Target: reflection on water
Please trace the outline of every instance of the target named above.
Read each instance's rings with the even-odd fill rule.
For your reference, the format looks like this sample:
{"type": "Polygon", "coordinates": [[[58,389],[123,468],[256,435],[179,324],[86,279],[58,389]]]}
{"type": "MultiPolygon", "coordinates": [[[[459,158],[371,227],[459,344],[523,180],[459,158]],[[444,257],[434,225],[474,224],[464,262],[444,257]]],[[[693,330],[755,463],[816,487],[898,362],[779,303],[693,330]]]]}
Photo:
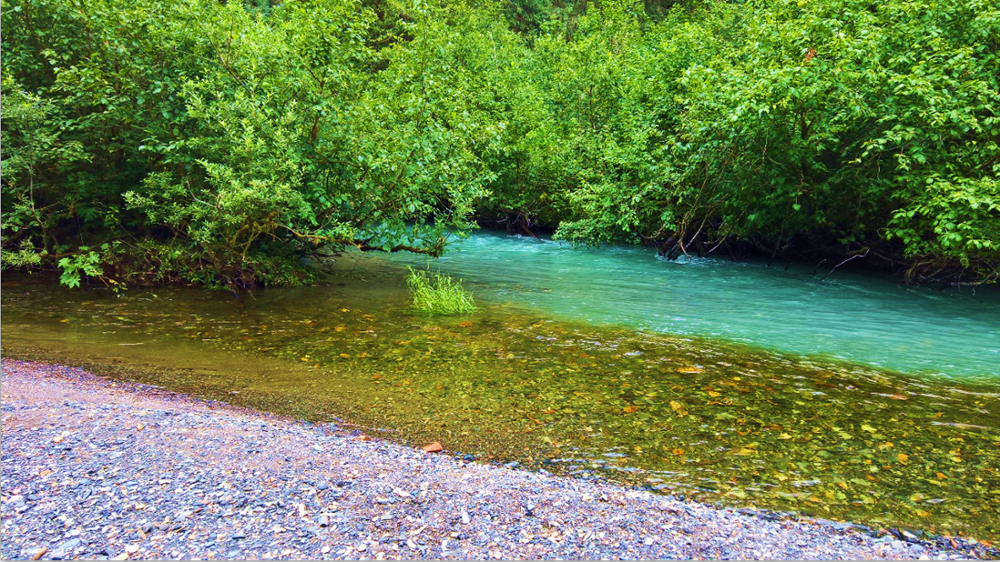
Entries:
{"type": "Polygon", "coordinates": [[[610,478],[708,502],[798,511],[819,516],[990,538],[1000,537],[1000,391],[990,382],[897,374],[852,364],[780,354],[714,340],[559,320],[534,310],[484,301],[481,313],[437,320],[408,312],[400,267],[377,257],[341,259],[322,288],[258,291],[237,304],[231,295],[179,288],[128,291],[122,298],[103,290],[68,291],[26,276],[3,281],[2,333],[5,350],[39,348],[69,359],[84,356],[157,367],[130,376],[168,387],[318,420],[338,416],[379,429],[385,436],[417,442],[440,440],[446,448],[581,477],[610,478]]]}

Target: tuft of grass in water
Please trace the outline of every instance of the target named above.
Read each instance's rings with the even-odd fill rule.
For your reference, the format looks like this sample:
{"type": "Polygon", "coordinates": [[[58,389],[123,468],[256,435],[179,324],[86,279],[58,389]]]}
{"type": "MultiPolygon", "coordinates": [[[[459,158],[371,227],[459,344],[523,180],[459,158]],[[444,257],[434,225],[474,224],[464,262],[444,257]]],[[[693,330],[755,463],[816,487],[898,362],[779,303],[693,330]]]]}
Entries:
{"type": "Polygon", "coordinates": [[[408,267],[410,273],[406,280],[411,296],[414,308],[428,314],[441,315],[471,313],[477,311],[472,294],[463,287],[462,282],[453,280],[450,276],[422,270],[418,270],[408,267]]]}

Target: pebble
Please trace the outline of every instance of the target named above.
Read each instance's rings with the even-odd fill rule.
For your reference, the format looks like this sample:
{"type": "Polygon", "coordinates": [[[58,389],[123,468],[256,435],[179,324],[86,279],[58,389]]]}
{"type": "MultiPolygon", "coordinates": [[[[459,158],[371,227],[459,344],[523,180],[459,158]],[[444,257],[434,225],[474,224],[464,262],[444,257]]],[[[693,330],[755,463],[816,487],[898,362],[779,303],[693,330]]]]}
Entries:
{"type": "Polygon", "coordinates": [[[962,540],[957,551],[904,534],[881,541],[854,525],[807,520],[766,511],[721,509],[615,485],[483,464],[376,439],[362,440],[334,425],[317,426],[131,383],[112,383],[77,368],[4,359],[2,363],[2,464],[0,494],[0,558],[72,557],[128,559],[227,558],[231,559],[353,557],[376,559],[422,558],[705,559],[719,558],[788,559],[949,559],[994,556],[998,553],[962,540]]]}

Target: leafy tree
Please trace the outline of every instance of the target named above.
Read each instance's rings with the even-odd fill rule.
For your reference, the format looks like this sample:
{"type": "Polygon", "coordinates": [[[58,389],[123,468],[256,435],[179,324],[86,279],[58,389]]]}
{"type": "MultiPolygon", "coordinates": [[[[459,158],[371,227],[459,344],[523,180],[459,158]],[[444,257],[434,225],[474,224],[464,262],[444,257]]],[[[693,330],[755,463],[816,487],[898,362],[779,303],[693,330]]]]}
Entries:
{"type": "MultiPolygon", "coordinates": [[[[665,45],[680,46],[701,34],[703,49],[679,59],[674,51],[635,47],[656,60],[663,79],[676,86],[674,117],[659,120],[663,143],[639,151],[655,155],[651,164],[638,170],[659,170],[659,175],[633,176],[621,184],[602,162],[594,179],[585,178],[569,193],[584,218],[560,225],[562,235],[579,240],[657,240],[671,257],[696,250],[702,254],[729,240],[746,241],[773,255],[790,250],[814,250],[851,255],[871,254],[907,266],[909,279],[938,279],[963,273],[977,282],[997,280],[997,117],[1000,112],[997,57],[997,6],[962,0],[942,3],[890,2],[873,9],[869,3],[846,0],[805,2],[766,1],[740,6],[714,6],[688,19],[669,19],[646,34],[659,34],[665,45]]],[[[618,145],[602,140],[603,154],[613,154],[618,145]]],[[[623,92],[614,99],[629,100],[631,93],[623,92]]],[[[628,69],[626,76],[642,76],[636,69],[628,69]]],[[[633,138],[626,146],[643,146],[633,138]]],[[[641,107],[628,115],[643,115],[641,107]]]]}
{"type": "Polygon", "coordinates": [[[52,102],[26,91],[5,74],[2,80],[2,92],[3,102],[0,114],[3,124],[1,141],[3,146],[4,156],[1,164],[4,203],[2,212],[3,246],[0,255],[4,266],[22,267],[40,265],[43,257],[55,251],[60,245],[57,227],[59,219],[67,213],[64,204],[59,198],[61,177],[73,164],[87,161],[80,142],[66,140],[58,111],[52,102]]]}
{"type": "Polygon", "coordinates": [[[286,2],[2,0],[2,266],[60,268],[67,285],[91,276],[109,282],[193,282],[228,287],[309,283],[313,271],[300,260],[321,246],[441,254],[449,234],[464,234],[480,223],[505,225],[510,231],[534,235],[540,225],[555,229],[556,236],[583,243],[624,242],[655,244],[669,258],[734,246],[776,255],[877,260],[901,269],[908,280],[977,283],[1000,281],[1000,147],[1000,7],[987,0],[891,0],[876,5],[858,0],[753,0],[742,2],[604,0],[600,2],[332,0],[294,0],[286,2]]]}

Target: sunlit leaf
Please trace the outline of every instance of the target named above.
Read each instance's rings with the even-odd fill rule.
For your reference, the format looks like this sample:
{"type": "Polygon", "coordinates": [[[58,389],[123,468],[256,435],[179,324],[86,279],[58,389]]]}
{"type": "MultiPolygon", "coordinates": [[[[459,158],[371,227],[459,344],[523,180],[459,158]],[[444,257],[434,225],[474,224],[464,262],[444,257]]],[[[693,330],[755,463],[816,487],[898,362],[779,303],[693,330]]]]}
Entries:
{"type": "Polygon", "coordinates": [[[671,400],[669,403],[670,408],[680,416],[686,416],[687,412],[683,403],[677,401],[671,400]]]}

